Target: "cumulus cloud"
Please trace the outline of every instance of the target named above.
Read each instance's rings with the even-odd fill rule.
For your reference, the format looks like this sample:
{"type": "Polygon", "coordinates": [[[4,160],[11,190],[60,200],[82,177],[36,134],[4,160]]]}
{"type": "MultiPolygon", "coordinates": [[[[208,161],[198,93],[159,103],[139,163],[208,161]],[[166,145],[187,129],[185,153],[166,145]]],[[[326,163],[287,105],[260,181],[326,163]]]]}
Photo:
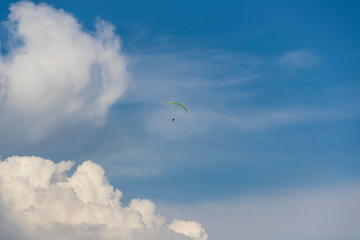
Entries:
{"type": "Polygon", "coordinates": [[[82,162],[70,178],[66,174],[75,163],[66,160],[58,163],[38,157],[26,157],[14,156],[0,162],[0,239],[31,239],[37,240],[60,239],[77,240],[81,239],[132,240],[150,239],[163,240],[173,239],[184,240],[206,240],[208,237],[204,229],[199,223],[192,221],[182,221],[176,219],[166,226],[166,219],[156,212],[156,205],[148,199],[133,199],[128,206],[122,206],[120,201],[122,194],[119,190],[110,185],[102,168],[98,165],[90,161],[82,162]]]}
{"type": "Polygon", "coordinates": [[[202,240],[206,240],[208,237],[207,233],[205,231],[199,223],[194,221],[186,221],[175,219],[169,226],[169,228],[175,232],[180,233],[186,234],[188,236],[192,237],[196,239],[202,240]]]}
{"type": "Polygon", "coordinates": [[[9,30],[10,36],[9,52],[5,55],[0,55],[0,113],[2,125],[16,126],[27,133],[33,139],[41,139],[49,132],[59,127],[80,122],[89,122],[95,124],[102,124],[110,106],[123,94],[127,87],[128,77],[125,58],[120,52],[120,39],[114,32],[114,26],[100,19],[96,20],[96,32],[86,31],[72,15],[45,4],[37,5],[28,1],[11,4],[9,19],[5,24],[9,30]]]}

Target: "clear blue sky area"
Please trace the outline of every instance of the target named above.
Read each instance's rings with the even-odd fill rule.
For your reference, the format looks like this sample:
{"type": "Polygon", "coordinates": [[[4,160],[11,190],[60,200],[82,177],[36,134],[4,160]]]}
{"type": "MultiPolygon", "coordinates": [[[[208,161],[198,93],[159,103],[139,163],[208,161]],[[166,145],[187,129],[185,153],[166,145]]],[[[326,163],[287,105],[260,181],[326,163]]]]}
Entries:
{"type": "MultiPolygon", "coordinates": [[[[1,141],[0,152],[3,157],[14,155],[35,155],[55,160],[72,159],[79,162],[89,159],[100,164],[104,168],[111,183],[123,191],[126,200],[134,197],[149,198],[156,201],[187,202],[233,198],[252,193],[277,191],[281,189],[304,188],[315,186],[330,186],[360,180],[360,58],[360,1],[188,1],[54,0],[45,2],[73,14],[87,31],[93,31],[96,18],[100,17],[116,27],[116,32],[122,39],[122,49],[128,60],[128,68],[132,79],[127,92],[111,109],[104,126],[94,128],[84,125],[58,132],[35,144],[14,145],[5,140],[1,141]],[[166,107],[169,101],[179,101],[188,107],[189,113],[185,114],[172,106],[166,107]]],[[[6,55],[8,46],[8,34],[6,28],[0,27],[1,52],[6,55]]],[[[8,5],[15,1],[1,0],[0,5],[0,21],[7,21],[8,5]]]]}

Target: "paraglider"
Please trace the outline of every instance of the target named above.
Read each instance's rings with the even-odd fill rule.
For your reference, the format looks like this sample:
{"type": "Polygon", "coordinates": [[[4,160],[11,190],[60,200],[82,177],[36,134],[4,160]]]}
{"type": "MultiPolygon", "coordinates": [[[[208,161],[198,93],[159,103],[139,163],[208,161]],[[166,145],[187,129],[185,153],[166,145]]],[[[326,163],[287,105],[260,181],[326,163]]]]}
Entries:
{"type": "MultiPolygon", "coordinates": [[[[186,112],[188,112],[187,108],[182,104],[177,102],[169,102],[167,105],[167,106],[171,104],[175,104],[180,106],[185,109],[186,112]]],[[[175,118],[173,118],[172,121],[175,121],[175,118]]]]}
{"type": "Polygon", "coordinates": [[[182,107],[186,110],[187,113],[188,111],[184,105],[180,103],[176,102],[169,102],[167,105],[167,106],[171,104],[176,104],[182,107]]]}

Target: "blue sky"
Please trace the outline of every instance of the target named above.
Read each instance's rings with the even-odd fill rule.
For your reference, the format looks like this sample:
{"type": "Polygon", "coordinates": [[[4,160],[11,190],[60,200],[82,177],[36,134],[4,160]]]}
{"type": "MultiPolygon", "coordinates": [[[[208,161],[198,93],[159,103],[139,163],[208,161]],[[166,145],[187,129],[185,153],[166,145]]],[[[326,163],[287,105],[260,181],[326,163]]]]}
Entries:
{"type": "MultiPolygon", "coordinates": [[[[126,59],[130,81],[126,92],[111,107],[103,124],[95,127],[85,122],[58,128],[38,140],[23,140],[17,132],[0,137],[0,153],[3,159],[13,155],[35,155],[55,161],[72,160],[79,164],[87,159],[102,165],[110,182],[124,193],[124,201],[129,202],[131,198],[148,198],[163,205],[165,211],[168,205],[188,206],[191,210],[194,204],[234,202],[251,196],[320,189],[336,189],[360,182],[360,117],[359,112],[360,42],[358,1],[225,1],[103,1],[55,0],[45,2],[74,16],[87,32],[95,31],[94,24],[97,16],[112,24],[122,41],[122,51],[126,59]],[[167,107],[166,102],[179,101],[189,108],[188,115],[173,106],[167,107]]],[[[1,51],[5,57],[11,44],[6,27],[0,29],[1,51]]],[[[15,1],[2,0],[0,4],[0,19],[5,22],[9,13],[8,6],[15,1]]],[[[220,235],[209,222],[207,232],[220,235]]],[[[197,219],[205,218],[203,212],[199,211],[197,219]]],[[[229,235],[226,239],[236,239],[229,235]]]]}

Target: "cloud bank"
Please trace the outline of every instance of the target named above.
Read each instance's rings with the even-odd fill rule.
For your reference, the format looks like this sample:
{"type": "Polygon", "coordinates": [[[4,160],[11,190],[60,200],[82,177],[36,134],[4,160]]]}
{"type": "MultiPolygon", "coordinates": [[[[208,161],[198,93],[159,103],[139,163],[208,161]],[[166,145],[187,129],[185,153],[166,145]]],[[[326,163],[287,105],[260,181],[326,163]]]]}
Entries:
{"type": "Polygon", "coordinates": [[[128,80],[125,57],[120,53],[120,39],[114,32],[114,27],[110,24],[98,19],[95,32],[86,31],[73,16],[62,10],[58,10],[46,4],[37,5],[31,2],[19,2],[11,5],[9,19],[5,24],[9,30],[10,36],[9,52],[5,55],[0,55],[0,108],[1,124],[27,132],[28,136],[32,139],[41,139],[50,132],[60,127],[81,122],[89,122],[93,124],[99,124],[103,123],[110,106],[125,92],[128,80]]]}
{"type": "Polygon", "coordinates": [[[98,165],[90,161],[82,162],[70,178],[66,174],[75,163],[68,161],[58,163],[38,157],[14,156],[0,162],[0,239],[31,239],[38,240],[59,239],[78,240],[82,239],[131,240],[156,240],[166,240],[170,239],[181,240],[206,240],[208,237],[204,229],[199,223],[192,221],[184,221],[176,219],[167,226],[166,219],[155,211],[156,207],[154,203],[146,199],[133,199],[128,206],[122,206],[120,201],[122,194],[119,190],[110,185],[105,176],[104,170],[98,165]]]}
{"type": "Polygon", "coordinates": [[[171,216],[182,217],[197,217],[199,221],[206,225],[212,239],[236,240],[240,239],[253,240],[304,240],[308,239],[331,240],[339,239],[350,240],[355,240],[360,239],[360,228],[358,227],[360,220],[360,182],[351,182],[327,186],[288,190],[278,189],[270,193],[254,194],[246,196],[242,196],[236,199],[213,202],[203,202],[198,205],[182,205],[170,206],[160,205],[157,207],[171,219],[171,216]]]}

